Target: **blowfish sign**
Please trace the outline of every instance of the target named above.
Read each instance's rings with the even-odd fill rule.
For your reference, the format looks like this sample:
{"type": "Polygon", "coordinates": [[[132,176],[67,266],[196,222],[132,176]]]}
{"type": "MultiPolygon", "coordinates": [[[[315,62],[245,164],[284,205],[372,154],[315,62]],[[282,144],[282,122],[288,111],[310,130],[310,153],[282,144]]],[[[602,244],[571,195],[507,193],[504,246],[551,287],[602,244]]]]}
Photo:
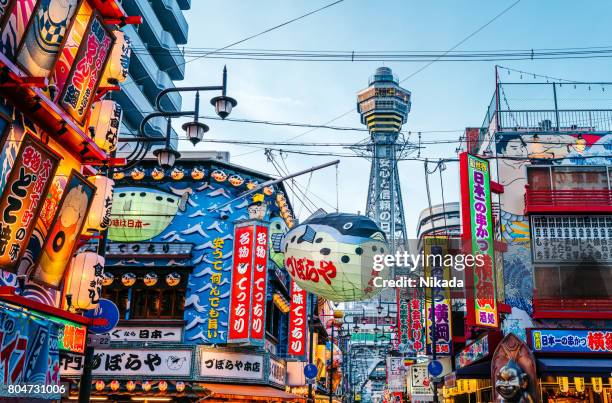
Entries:
{"type": "Polygon", "coordinates": [[[249,222],[237,225],[234,234],[234,244],[231,294],[229,320],[228,343],[247,343],[259,345],[263,345],[265,328],[265,301],[266,297],[268,229],[266,226],[258,225],[249,222]]]}
{"type": "Polygon", "coordinates": [[[288,354],[290,355],[303,357],[306,352],[306,329],[307,315],[306,311],[307,305],[307,295],[306,291],[301,289],[297,283],[293,280],[291,280],[291,299],[289,325],[288,350],[288,354]]]}
{"type": "Polygon", "coordinates": [[[480,266],[476,265],[468,271],[468,275],[473,281],[473,288],[470,293],[471,301],[468,299],[467,307],[468,311],[468,324],[481,327],[498,328],[498,320],[496,294],[494,279],[494,255],[492,215],[489,165],[487,161],[464,152],[460,157],[463,233],[463,239],[469,246],[469,252],[475,256],[482,255],[484,264],[480,266]]]}
{"type": "Polygon", "coordinates": [[[58,158],[29,136],[23,139],[22,147],[17,157],[12,170],[0,199],[0,268],[5,270],[14,269],[17,263],[24,252],[24,247],[29,238],[42,204],[43,198],[47,193],[57,166],[58,158]]]}

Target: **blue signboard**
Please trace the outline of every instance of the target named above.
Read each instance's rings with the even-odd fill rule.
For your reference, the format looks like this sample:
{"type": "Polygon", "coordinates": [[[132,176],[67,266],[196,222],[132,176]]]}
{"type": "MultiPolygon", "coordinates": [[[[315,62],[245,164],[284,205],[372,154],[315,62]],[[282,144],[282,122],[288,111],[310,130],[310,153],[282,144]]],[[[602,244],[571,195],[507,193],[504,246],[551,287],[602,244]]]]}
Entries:
{"type": "Polygon", "coordinates": [[[608,354],[612,353],[612,330],[563,329],[532,329],[530,333],[529,342],[533,351],[537,353],[591,353],[608,354]]]}
{"type": "Polygon", "coordinates": [[[304,374],[307,379],[314,379],[316,376],[318,372],[317,366],[311,362],[304,367],[304,374]]]}
{"type": "Polygon", "coordinates": [[[433,360],[428,363],[428,371],[430,375],[434,377],[438,377],[443,371],[443,367],[441,363],[437,360],[433,360]]]}
{"type": "Polygon", "coordinates": [[[96,334],[103,334],[109,332],[115,328],[119,320],[119,312],[115,303],[109,300],[101,298],[99,301],[98,307],[94,309],[85,311],[84,316],[93,319],[104,319],[105,323],[94,326],[89,326],[89,331],[96,334]]]}

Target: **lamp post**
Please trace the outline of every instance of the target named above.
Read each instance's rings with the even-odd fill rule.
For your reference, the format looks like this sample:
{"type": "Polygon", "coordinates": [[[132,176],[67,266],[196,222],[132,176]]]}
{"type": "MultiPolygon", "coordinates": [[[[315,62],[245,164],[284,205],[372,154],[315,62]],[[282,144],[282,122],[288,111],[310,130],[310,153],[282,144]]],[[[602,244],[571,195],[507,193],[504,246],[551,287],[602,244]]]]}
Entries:
{"type": "Polygon", "coordinates": [[[193,116],[193,121],[182,125],[188,139],[194,146],[202,140],[205,133],[209,131],[209,126],[199,121],[200,97],[200,92],[215,91],[221,91],[221,95],[214,97],[210,101],[219,117],[225,119],[237,104],[235,99],[227,96],[227,68],[224,67],[223,72],[222,85],[214,86],[201,86],[168,88],[163,90],[157,95],[155,103],[155,111],[144,117],[140,124],[138,137],[119,140],[123,142],[137,141],[142,148],[136,147],[128,157],[129,162],[122,170],[130,169],[143,159],[150,149],[151,143],[159,142],[163,139],[148,136],[145,132],[146,124],[153,118],[166,118],[167,124],[164,147],[153,152],[157,159],[160,166],[167,168],[172,167],[181,154],[170,147],[171,123],[172,118],[193,116]],[[164,97],[171,93],[183,93],[186,92],[196,92],[194,110],[188,111],[170,111],[163,108],[161,102],[164,97]]]}
{"type": "Polygon", "coordinates": [[[343,312],[339,310],[334,310],[331,325],[331,356],[330,360],[329,383],[329,403],[333,403],[333,379],[334,367],[333,360],[334,356],[335,328],[337,324],[342,324],[343,312]]]}

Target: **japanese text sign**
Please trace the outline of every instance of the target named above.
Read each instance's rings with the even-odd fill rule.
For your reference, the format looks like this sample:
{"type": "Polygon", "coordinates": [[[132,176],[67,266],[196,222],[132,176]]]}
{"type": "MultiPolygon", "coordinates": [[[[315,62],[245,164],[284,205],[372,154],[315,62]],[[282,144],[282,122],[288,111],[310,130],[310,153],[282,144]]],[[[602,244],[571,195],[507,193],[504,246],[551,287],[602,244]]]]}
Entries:
{"type": "Polygon", "coordinates": [[[408,341],[409,335],[409,328],[410,324],[409,317],[409,307],[408,292],[407,288],[402,287],[402,288],[397,287],[396,290],[396,302],[398,307],[397,314],[397,336],[396,340],[397,344],[401,344],[406,345],[408,341]]]}
{"type": "Polygon", "coordinates": [[[265,337],[265,314],[267,286],[267,270],[268,248],[268,227],[261,225],[256,225],[253,273],[252,304],[251,329],[251,339],[258,341],[263,344],[265,337]]]}
{"type": "Polygon", "coordinates": [[[44,314],[38,313],[39,315],[43,316],[58,326],[58,346],[59,350],[77,353],[83,353],[85,348],[86,336],[87,330],[85,326],[74,322],[44,314]]]}
{"type": "Polygon", "coordinates": [[[30,136],[26,136],[6,183],[0,201],[0,269],[7,270],[13,270],[24,252],[25,247],[35,224],[40,209],[46,196],[57,166],[58,158],[30,136]]]}
{"type": "Polygon", "coordinates": [[[606,330],[556,329],[532,329],[528,338],[530,346],[534,352],[543,353],[585,353],[612,354],[612,330],[606,330]]]}
{"type": "Polygon", "coordinates": [[[489,338],[487,334],[471,344],[467,346],[462,350],[455,356],[455,364],[456,368],[460,368],[465,367],[472,364],[489,355],[489,338]]]}
{"type": "Polygon", "coordinates": [[[207,378],[220,378],[236,380],[264,380],[264,355],[246,354],[238,352],[213,351],[209,350],[202,350],[200,360],[200,368],[199,376],[207,378]]]}
{"type": "Polygon", "coordinates": [[[252,303],[252,277],[253,272],[252,267],[253,263],[254,249],[255,225],[248,225],[246,226],[236,226],[234,233],[234,242],[231,295],[230,306],[228,337],[228,343],[237,342],[248,342],[250,337],[250,314],[252,303]]]}
{"type": "Polygon", "coordinates": [[[481,327],[498,328],[498,321],[494,267],[494,240],[490,180],[490,169],[488,161],[463,152],[460,157],[463,233],[464,242],[470,247],[468,252],[475,256],[482,255],[484,264],[474,266],[468,269],[468,277],[473,284],[468,284],[469,296],[467,303],[468,314],[467,319],[469,325],[481,327]]]}
{"type": "Polygon", "coordinates": [[[290,355],[303,357],[306,352],[307,315],[307,293],[299,287],[295,281],[291,280],[291,298],[289,322],[288,353],[290,355]]]}
{"type": "Polygon", "coordinates": [[[106,62],[111,48],[113,44],[113,38],[98,16],[94,16],[91,20],[89,28],[85,35],[81,44],[62,96],[60,102],[62,106],[74,119],[83,124],[89,109],[94,99],[100,77],[104,71],[106,62]]]}
{"type": "MultiPolygon", "coordinates": [[[[183,349],[165,350],[151,348],[147,349],[104,349],[95,351],[93,363],[94,362],[93,375],[116,376],[176,376],[187,377],[191,376],[193,350],[189,349],[183,349]]],[[[80,376],[83,369],[83,360],[69,354],[61,356],[60,367],[61,376],[80,376]]]]}
{"type": "MultiPolygon", "coordinates": [[[[427,321],[427,336],[428,350],[431,350],[432,339],[435,332],[436,344],[436,352],[439,354],[450,354],[452,347],[452,321],[450,288],[434,287],[426,291],[430,297],[426,303],[427,321]]],[[[448,255],[448,238],[442,237],[425,237],[424,242],[424,255],[430,257],[442,257],[448,255]]],[[[425,262],[425,276],[443,280],[450,280],[451,275],[449,266],[444,264],[444,259],[428,258],[425,262]]]]}

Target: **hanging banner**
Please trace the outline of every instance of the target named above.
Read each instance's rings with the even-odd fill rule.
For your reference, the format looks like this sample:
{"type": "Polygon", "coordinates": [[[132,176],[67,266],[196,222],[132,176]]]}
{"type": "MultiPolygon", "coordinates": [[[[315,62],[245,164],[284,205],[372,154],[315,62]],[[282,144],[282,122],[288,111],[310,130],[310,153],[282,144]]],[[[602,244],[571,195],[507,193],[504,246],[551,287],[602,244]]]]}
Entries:
{"type": "Polygon", "coordinates": [[[39,262],[32,275],[33,280],[53,288],[59,287],[68,263],[72,255],[88,214],[91,202],[95,193],[95,187],[88,182],[85,177],[73,170],[66,186],[52,226],[50,227],[39,262]]]}
{"type": "Polygon", "coordinates": [[[399,344],[403,345],[404,349],[408,342],[410,332],[409,309],[408,290],[404,287],[397,287],[396,290],[396,302],[398,307],[397,312],[397,324],[396,328],[397,334],[396,342],[399,348],[399,344]]]}
{"type": "MultiPolygon", "coordinates": [[[[434,287],[427,289],[427,293],[430,297],[426,301],[427,323],[426,331],[427,333],[428,354],[431,354],[432,339],[435,334],[436,342],[436,350],[437,354],[447,355],[451,354],[452,346],[452,318],[450,292],[449,288],[434,287]]],[[[443,263],[448,260],[443,258],[448,255],[448,238],[444,237],[435,237],[427,236],[424,238],[425,274],[426,279],[430,277],[442,280],[450,280],[451,276],[451,268],[443,263]]]]}
{"type": "Polygon", "coordinates": [[[291,301],[289,321],[288,354],[293,356],[304,357],[306,353],[307,318],[307,292],[299,287],[295,281],[291,280],[291,301]]]}
{"type": "Polygon", "coordinates": [[[69,26],[77,9],[78,0],[41,0],[35,9],[17,57],[18,62],[32,77],[47,77],[51,72],[69,26]]]}
{"type": "MultiPolygon", "coordinates": [[[[0,52],[13,61],[17,53],[18,46],[21,42],[37,2],[37,0],[15,0],[8,3],[13,3],[11,8],[6,10],[5,20],[0,39],[0,52]]],[[[6,3],[6,0],[3,0],[2,3],[6,3]]]]}
{"type": "Polygon", "coordinates": [[[230,306],[228,337],[228,343],[238,343],[249,342],[250,336],[250,314],[252,303],[252,270],[254,251],[254,225],[244,225],[242,226],[236,226],[234,232],[234,244],[230,306]]]}
{"type": "Polygon", "coordinates": [[[268,226],[256,225],[255,246],[253,274],[252,298],[251,331],[251,340],[257,344],[263,345],[265,337],[265,325],[267,282],[268,239],[268,226]]]}
{"type": "Polygon", "coordinates": [[[94,14],[89,27],[79,48],[76,58],[60,100],[60,105],[77,121],[81,124],[85,124],[85,118],[94,99],[96,90],[102,74],[114,40],[98,15],[94,14]]]}
{"type": "Polygon", "coordinates": [[[463,242],[470,247],[466,252],[475,256],[482,255],[484,264],[467,268],[466,272],[468,296],[467,303],[467,325],[472,326],[491,328],[497,328],[499,325],[498,321],[496,289],[494,281],[494,244],[490,180],[490,169],[488,161],[463,152],[460,157],[461,194],[463,242]]]}
{"type": "Polygon", "coordinates": [[[408,301],[409,305],[409,325],[408,344],[411,345],[416,355],[424,353],[426,348],[424,327],[425,329],[425,305],[422,299],[418,294],[416,288],[410,288],[410,297],[408,301]]]}
{"type": "Polygon", "coordinates": [[[23,143],[7,180],[0,201],[0,269],[13,271],[23,254],[39,213],[57,167],[58,157],[29,135],[23,138],[23,143]]]}

